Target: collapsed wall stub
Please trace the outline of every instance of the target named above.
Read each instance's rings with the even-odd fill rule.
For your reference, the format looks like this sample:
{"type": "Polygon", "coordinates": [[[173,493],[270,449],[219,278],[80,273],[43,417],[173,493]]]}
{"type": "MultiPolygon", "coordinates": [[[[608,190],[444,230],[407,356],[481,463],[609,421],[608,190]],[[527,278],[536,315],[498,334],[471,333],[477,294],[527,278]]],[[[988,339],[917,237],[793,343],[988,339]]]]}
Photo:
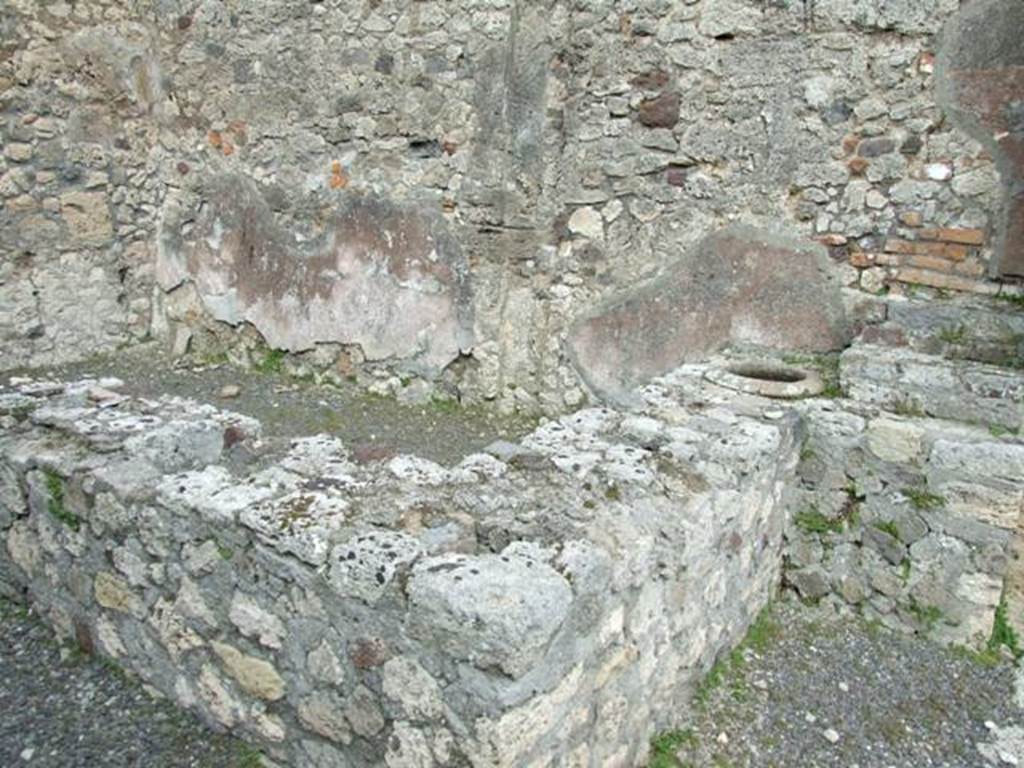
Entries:
{"type": "Polygon", "coordinates": [[[943,35],[938,62],[940,103],[958,125],[985,145],[998,160],[1003,185],[1003,209],[998,228],[998,258],[993,262],[994,274],[1024,277],[1024,47],[1020,44],[1024,31],[1024,7],[1013,0],[976,0],[950,21],[943,35]]]}
{"type": "Polygon", "coordinates": [[[641,764],[655,730],[670,725],[717,656],[736,643],[777,584],[781,564],[784,491],[799,453],[795,421],[755,408],[693,404],[670,385],[648,386],[630,413],[594,408],[548,422],[517,443],[502,443],[446,467],[409,455],[359,465],[340,441],[323,435],[299,438],[262,461],[233,467],[230,452],[261,447],[259,421],[181,398],[135,399],[118,394],[119,382],[93,379],[69,384],[26,379],[0,390],[0,573],[3,591],[27,595],[62,636],[81,639],[218,727],[232,728],[294,766],[533,766],[569,761],[586,766],[641,764]]]}
{"type": "Polygon", "coordinates": [[[586,383],[604,396],[621,398],[640,383],[674,369],[685,362],[703,359],[727,346],[777,351],[830,352],[843,348],[850,338],[839,286],[830,278],[825,247],[785,238],[767,231],[735,226],[707,237],[676,263],[667,267],[654,283],[612,298],[608,305],[572,326],[568,342],[571,355],[586,383]]]}

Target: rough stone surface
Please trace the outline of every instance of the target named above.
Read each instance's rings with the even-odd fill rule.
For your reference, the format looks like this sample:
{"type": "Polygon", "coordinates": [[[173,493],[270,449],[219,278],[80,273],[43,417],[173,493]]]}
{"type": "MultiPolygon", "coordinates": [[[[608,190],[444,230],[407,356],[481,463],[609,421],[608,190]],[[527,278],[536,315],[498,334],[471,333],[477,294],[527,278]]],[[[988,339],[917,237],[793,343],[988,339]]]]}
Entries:
{"type": "Polygon", "coordinates": [[[841,348],[848,338],[839,288],[829,284],[824,249],[787,240],[763,231],[734,226],[703,241],[682,260],[666,268],[663,275],[647,287],[613,299],[609,305],[574,325],[569,341],[572,355],[584,379],[601,394],[620,396],[648,378],[665,373],[685,362],[705,357],[726,345],[822,352],[841,348]]]}
{"type": "MultiPolygon", "coordinates": [[[[959,421],[979,423],[1015,431],[1024,426],[1024,379],[1017,370],[969,361],[950,361],[937,356],[874,345],[854,345],[842,354],[841,371],[843,387],[853,398],[892,410],[923,414],[959,421]]],[[[881,436],[876,441],[878,449],[889,453],[912,450],[912,436],[905,434],[881,436]],[[894,440],[883,447],[888,437],[894,440]]]]}
{"type": "Polygon", "coordinates": [[[223,354],[260,365],[268,346],[287,348],[290,361],[373,388],[392,377],[413,378],[408,394],[427,399],[440,388],[468,401],[496,400],[502,409],[557,414],[579,406],[587,396],[566,349],[572,324],[639,286],[711,234],[736,221],[828,244],[828,274],[861,304],[877,292],[1004,291],[988,277],[1019,238],[1015,205],[1016,62],[1000,54],[989,61],[954,56],[957,51],[1016,52],[1014,0],[985,0],[961,11],[956,0],[875,3],[835,0],[810,5],[729,0],[622,8],[614,3],[368,2],[263,3],[230,12],[215,3],[81,1],[72,8],[17,0],[8,3],[0,77],[0,228],[0,367],[78,359],[148,338],[160,339],[172,353],[223,354]],[[939,94],[946,73],[959,73],[967,110],[985,118],[977,130],[958,118],[954,103],[939,94]],[[924,236],[928,231],[977,233],[974,243],[936,243],[924,236]],[[911,253],[888,253],[889,240],[910,243],[911,253]]]}
{"type": "Polygon", "coordinates": [[[259,422],[178,397],[94,401],[95,379],[68,384],[20,379],[0,392],[4,514],[3,591],[30,598],[62,637],[85,637],[155,689],[262,747],[274,759],[300,765],[543,764],[585,750],[590,765],[642,762],[655,729],[669,726],[717,655],[736,641],[778,583],[781,564],[784,490],[798,460],[793,421],[725,407],[708,411],[670,380],[644,388],[632,414],[592,407],[535,428],[505,460],[474,453],[446,467],[408,454],[357,465],[341,442],[323,435],[263,444],[259,422]],[[210,456],[207,433],[245,435],[210,456]],[[131,463],[150,463],[150,471],[120,471],[131,463]],[[176,459],[139,448],[159,444],[176,459]],[[251,459],[237,462],[239,445],[247,446],[251,459]]]}
{"type": "MultiPolygon", "coordinates": [[[[878,405],[872,396],[870,372],[838,398],[808,398],[779,408],[780,401],[736,392],[716,384],[707,364],[683,366],[664,378],[709,408],[728,407],[784,419],[788,410],[799,414],[803,438],[796,478],[787,488],[787,520],[784,583],[804,598],[842,606],[854,604],[861,613],[897,631],[921,634],[943,643],[985,648],[992,637],[997,607],[1003,602],[1005,621],[1018,632],[1024,628],[1021,564],[1017,557],[1024,540],[1021,525],[1024,494],[1024,437],[1007,428],[928,417],[946,394],[937,389],[920,401],[920,412],[878,405]]],[[[933,380],[940,382],[961,369],[962,362],[929,355],[933,380]]],[[[964,390],[960,395],[960,408],[983,405],[990,390],[964,390]]],[[[1024,381],[1021,371],[998,369],[1015,391],[1024,381]]],[[[921,354],[902,350],[908,370],[921,354]]],[[[728,357],[709,366],[728,367],[728,357]]],[[[895,367],[899,352],[890,348],[895,367]]],[[[883,352],[872,350],[865,357],[880,356],[883,352]]],[[[844,356],[862,348],[856,344],[844,356]]]]}
{"type": "Polygon", "coordinates": [[[110,653],[105,644],[94,650],[81,645],[87,635],[60,645],[38,615],[2,600],[0,604],[0,668],[0,708],[5,713],[0,726],[0,764],[7,766],[38,766],[42,768],[66,768],[71,765],[126,766],[147,764],[185,768],[252,768],[256,752],[228,735],[214,733],[197,719],[188,716],[171,700],[156,696],[109,659],[89,658],[89,652],[110,653]]]}

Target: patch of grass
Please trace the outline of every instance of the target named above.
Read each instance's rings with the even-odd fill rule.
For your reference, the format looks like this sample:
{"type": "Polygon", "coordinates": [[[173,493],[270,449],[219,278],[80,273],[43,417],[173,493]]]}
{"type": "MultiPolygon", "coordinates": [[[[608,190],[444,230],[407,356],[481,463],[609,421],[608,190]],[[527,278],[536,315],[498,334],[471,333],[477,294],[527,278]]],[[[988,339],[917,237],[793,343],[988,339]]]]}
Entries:
{"type": "Polygon", "coordinates": [[[1018,659],[1022,653],[1017,634],[1007,620],[1007,603],[1004,595],[995,611],[992,633],[987,645],[988,650],[992,652],[998,652],[999,648],[1004,646],[1018,659]]]}
{"type": "Polygon", "coordinates": [[[920,605],[912,595],[908,609],[915,619],[929,631],[940,621],[943,615],[942,611],[938,606],[932,605],[920,605]]]}
{"type": "Polygon", "coordinates": [[[706,705],[709,700],[712,693],[720,687],[725,676],[726,668],[726,664],[725,660],[718,660],[708,671],[696,690],[694,698],[698,705],[702,707],[706,705]]]}
{"type": "Polygon", "coordinates": [[[1003,658],[997,649],[986,648],[980,651],[967,646],[955,645],[949,648],[950,653],[954,656],[988,668],[998,666],[1003,660],[1003,658]]]}
{"type": "Polygon", "coordinates": [[[968,336],[968,332],[967,327],[961,323],[954,326],[948,326],[943,328],[938,334],[940,339],[947,344],[958,345],[963,343],[968,336]]]}
{"type": "Polygon", "coordinates": [[[219,555],[222,559],[226,561],[231,560],[235,552],[230,548],[218,542],[217,541],[216,546],[219,555]]]}
{"type": "Polygon", "coordinates": [[[908,583],[911,572],[911,560],[908,558],[904,558],[900,564],[900,577],[904,585],[908,583]]]}
{"type": "Polygon", "coordinates": [[[876,521],[872,523],[873,527],[888,534],[894,538],[899,539],[899,534],[898,529],[894,521],[876,521]]]}
{"type": "Polygon", "coordinates": [[[80,521],[76,514],[66,507],[65,500],[64,481],[57,473],[47,468],[43,472],[45,479],[45,483],[49,497],[47,501],[47,511],[55,518],[76,532],[80,529],[80,521]]]}
{"type": "Polygon", "coordinates": [[[268,374],[280,374],[283,370],[283,365],[286,354],[285,350],[277,349],[269,349],[264,353],[262,357],[254,366],[254,370],[259,373],[268,374]]]}
{"type": "Polygon", "coordinates": [[[679,749],[685,746],[692,747],[696,746],[696,738],[691,729],[677,729],[662,733],[653,738],[651,742],[650,757],[648,768],[686,768],[675,755],[679,749]]]}
{"type": "Polygon", "coordinates": [[[992,361],[994,365],[1006,368],[1015,369],[1024,369],[1024,357],[1013,355],[1008,355],[1001,359],[992,361]]]}
{"type": "Polygon", "coordinates": [[[133,681],[135,677],[123,667],[111,658],[98,654],[93,654],[88,657],[95,661],[98,665],[104,669],[112,676],[124,682],[133,681]]]}
{"type": "Polygon", "coordinates": [[[0,618],[6,619],[9,618],[22,620],[30,618],[30,611],[27,606],[13,601],[6,598],[0,597],[0,618]]]}
{"type": "Polygon", "coordinates": [[[788,365],[800,367],[810,367],[816,369],[821,377],[824,386],[822,392],[814,397],[834,398],[840,398],[844,396],[840,385],[839,364],[839,354],[823,354],[821,355],[786,355],[782,357],[782,362],[788,365]]]}
{"type": "Polygon", "coordinates": [[[215,352],[211,351],[206,353],[196,355],[195,360],[198,364],[205,366],[220,366],[228,364],[231,361],[226,351],[221,351],[215,352]]]}
{"type": "Polygon", "coordinates": [[[864,618],[862,615],[862,625],[869,636],[873,639],[878,639],[883,635],[885,628],[881,621],[875,618],[864,618]]]}
{"type": "Polygon", "coordinates": [[[696,691],[695,700],[699,706],[705,706],[713,692],[726,683],[733,698],[738,701],[745,701],[748,691],[746,681],[741,673],[746,663],[744,652],[749,649],[757,653],[764,653],[775,639],[781,634],[781,627],[775,619],[770,606],[766,606],[752,622],[743,640],[727,655],[717,661],[708,672],[696,691]]]}
{"type": "Polygon", "coordinates": [[[1019,294],[1015,295],[1009,294],[1006,295],[1000,294],[996,298],[1011,305],[1020,310],[1024,311],[1024,294],[1019,294]]]}
{"type": "Polygon", "coordinates": [[[813,506],[797,513],[794,518],[794,522],[797,527],[807,533],[817,534],[834,533],[839,534],[843,532],[844,526],[844,520],[828,518],[813,506]]]}
{"type": "Polygon", "coordinates": [[[1016,436],[1020,433],[1020,429],[1013,429],[1004,427],[1000,425],[989,425],[989,433],[994,437],[1000,437],[1008,435],[1016,436]]]}
{"type": "Polygon", "coordinates": [[[753,650],[758,653],[764,653],[768,648],[781,634],[782,627],[776,622],[770,606],[763,608],[751,625],[741,646],[753,650]]]}
{"type": "Polygon", "coordinates": [[[832,383],[826,382],[819,396],[821,397],[835,399],[843,397],[845,395],[842,391],[841,386],[838,382],[832,383]]]}
{"type": "Polygon", "coordinates": [[[841,519],[845,521],[846,526],[848,530],[852,530],[860,526],[860,501],[863,497],[858,491],[856,482],[851,478],[844,489],[847,497],[840,515],[841,519]]]}
{"type": "Polygon", "coordinates": [[[253,747],[242,742],[238,747],[237,756],[233,768],[263,768],[264,763],[262,754],[253,747]]]}
{"type": "Polygon", "coordinates": [[[889,745],[894,745],[906,740],[908,734],[899,719],[895,717],[886,717],[877,719],[875,725],[881,734],[889,745]]]}
{"type": "Polygon", "coordinates": [[[460,408],[460,404],[456,399],[436,395],[430,399],[429,405],[430,409],[435,413],[444,415],[457,413],[460,408]]]}
{"type": "Polygon", "coordinates": [[[939,495],[931,493],[923,489],[917,488],[903,488],[901,492],[914,508],[921,511],[925,511],[940,508],[945,504],[945,498],[939,495]]]}

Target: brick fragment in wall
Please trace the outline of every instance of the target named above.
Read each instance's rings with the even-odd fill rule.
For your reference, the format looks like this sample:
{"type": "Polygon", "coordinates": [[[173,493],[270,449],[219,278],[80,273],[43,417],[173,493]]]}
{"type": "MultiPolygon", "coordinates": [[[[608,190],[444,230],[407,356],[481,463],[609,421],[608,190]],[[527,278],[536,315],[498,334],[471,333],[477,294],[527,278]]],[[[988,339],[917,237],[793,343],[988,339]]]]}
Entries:
{"type": "Polygon", "coordinates": [[[957,261],[965,259],[970,251],[966,246],[953,243],[935,242],[911,241],[896,239],[888,239],[884,245],[885,252],[892,253],[926,255],[945,258],[957,261]]]}
{"type": "Polygon", "coordinates": [[[985,266],[973,260],[961,261],[953,261],[934,256],[920,255],[908,255],[901,259],[902,265],[911,267],[974,277],[981,277],[985,271],[985,266]]]}
{"type": "Polygon", "coordinates": [[[935,240],[977,246],[983,245],[985,241],[985,231],[977,228],[926,228],[920,230],[919,235],[923,240],[935,240]]]}
{"type": "Polygon", "coordinates": [[[999,293],[1000,287],[997,283],[975,280],[966,277],[936,272],[924,269],[909,267],[903,267],[893,271],[892,278],[903,283],[922,285],[942,289],[960,291],[993,296],[999,293]]]}
{"type": "Polygon", "coordinates": [[[673,128],[679,120],[681,100],[679,94],[674,92],[665,92],[654,98],[641,102],[638,108],[638,119],[643,125],[650,127],[673,128]]]}

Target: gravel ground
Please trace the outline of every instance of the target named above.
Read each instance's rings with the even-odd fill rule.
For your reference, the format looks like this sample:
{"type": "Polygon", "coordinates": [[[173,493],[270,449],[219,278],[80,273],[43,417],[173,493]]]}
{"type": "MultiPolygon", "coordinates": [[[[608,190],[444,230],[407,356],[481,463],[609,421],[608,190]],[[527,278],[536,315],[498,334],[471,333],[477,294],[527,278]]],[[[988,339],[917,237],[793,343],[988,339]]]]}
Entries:
{"type": "Polygon", "coordinates": [[[0,600],[0,767],[12,768],[258,768],[259,756],[243,743],[212,732],[166,700],[155,699],[116,668],[59,646],[48,628],[20,608],[0,600]]]}
{"type": "Polygon", "coordinates": [[[777,605],[754,629],[742,649],[721,662],[698,695],[699,702],[689,726],[661,738],[662,756],[653,758],[651,768],[814,768],[818,766],[843,766],[847,768],[973,768],[992,765],[1023,765],[1024,713],[1015,702],[1015,667],[1005,658],[946,649],[914,637],[901,636],[854,618],[838,619],[830,610],[789,603],[777,605]]]}
{"type": "MultiPolygon", "coordinates": [[[[831,766],[850,768],[975,768],[1024,764],[1024,719],[1015,694],[1015,668],[1005,659],[980,658],[850,620],[839,620],[819,609],[784,603],[757,625],[743,648],[724,661],[701,690],[690,724],[659,739],[650,768],[808,768],[831,766]]],[[[58,646],[49,630],[21,609],[0,601],[0,767],[88,768],[258,768],[258,755],[243,743],[212,733],[165,701],[153,698],[115,668],[58,646]]]]}

